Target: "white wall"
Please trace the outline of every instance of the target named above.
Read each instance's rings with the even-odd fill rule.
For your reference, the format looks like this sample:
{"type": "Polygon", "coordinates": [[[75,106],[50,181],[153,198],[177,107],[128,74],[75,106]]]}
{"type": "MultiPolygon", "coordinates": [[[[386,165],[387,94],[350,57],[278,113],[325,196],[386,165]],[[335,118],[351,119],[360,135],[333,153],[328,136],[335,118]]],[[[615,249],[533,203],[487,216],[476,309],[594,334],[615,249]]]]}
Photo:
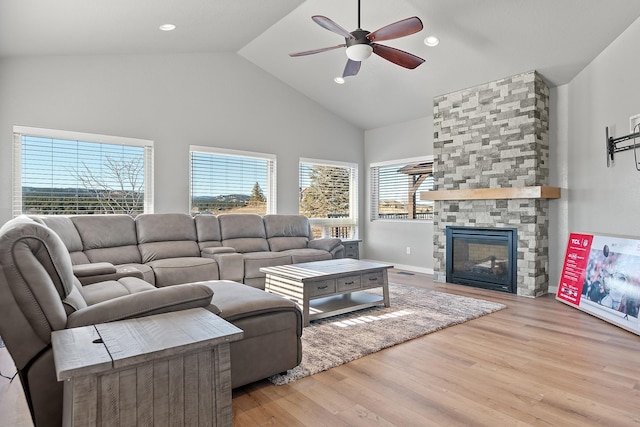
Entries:
{"type": "MultiPolygon", "coordinates": [[[[380,220],[370,221],[370,211],[368,205],[362,225],[364,230],[362,246],[364,257],[371,259],[393,263],[397,267],[415,271],[433,273],[433,226],[431,222],[423,221],[386,221],[380,220]],[[406,247],[411,247],[411,255],[406,255],[406,247]]],[[[369,169],[370,163],[430,155],[433,155],[433,120],[431,116],[386,127],[365,131],[365,160],[362,173],[366,176],[365,194],[370,194],[369,169]]]]}
{"type": "MultiPolygon", "coordinates": [[[[629,117],[640,113],[640,57],[637,53],[640,48],[640,19],[638,19],[577,76],[568,84],[568,135],[569,139],[568,160],[568,225],[569,231],[621,235],[640,238],[640,172],[636,171],[633,150],[615,154],[615,164],[607,169],[605,142],[605,127],[609,127],[610,136],[618,137],[630,134],[629,117]]],[[[562,264],[562,259],[558,258],[558,263],[562,264]]]]}
{"type": "Polygon", "coordinates": [[[569,200],[569,187],[568,183],[569,167],[569,118],[568,103],[569,85],[564,85],[550,89],[549,149],[550,166],[549,185],[561,188],[561,199],[549,199],[549,293],[556,294],[569,232],[568,220],[569,200]]]}
{"type": "Polygon", "coordinates": [[[15,58],[0,60],[0,225],[11,218],[11,189],[12,125],[20,125],[155,140],[155,212],[188,212],[188,148],[190,144],[238,149],[276,154],[278,165],[278,213],[298,213],[298,162],[300,157],[345,161],[363,164],[363,131],[334,115],[236,54],[181,54],[177,55],[146,55],[15,58]]]}

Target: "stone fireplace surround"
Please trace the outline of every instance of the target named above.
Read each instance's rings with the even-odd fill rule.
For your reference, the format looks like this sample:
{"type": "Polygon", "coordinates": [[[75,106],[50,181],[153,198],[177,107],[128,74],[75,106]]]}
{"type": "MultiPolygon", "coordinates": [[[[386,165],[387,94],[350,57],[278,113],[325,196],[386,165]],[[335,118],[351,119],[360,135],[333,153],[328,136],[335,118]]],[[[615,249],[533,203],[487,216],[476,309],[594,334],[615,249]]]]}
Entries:
{"type": "Polygon", "coordinates": [[[559,189],[547,187],[549,174],[548,163],[549,151],[548,128],[549,106],[549,89],[539,74],[533,71],[434,98],[434,192],[422,193],[421,198],[434,200],[434,280],[444,282],[446,278],[446,226],[466,226],[508,228],[516,228],[518,237],[517,254],[517,295],[533,297],[542,295],[548,292],[548,216],[549,198],[559,198],[559,189]]]}

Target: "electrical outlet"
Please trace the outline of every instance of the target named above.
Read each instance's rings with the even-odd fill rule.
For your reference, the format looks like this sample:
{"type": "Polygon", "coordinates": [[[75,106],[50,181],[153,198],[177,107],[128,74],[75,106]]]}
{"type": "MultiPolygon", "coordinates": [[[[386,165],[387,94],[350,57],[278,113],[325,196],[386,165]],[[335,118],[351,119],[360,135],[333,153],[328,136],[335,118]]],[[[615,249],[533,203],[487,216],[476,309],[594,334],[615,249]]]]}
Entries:
{"type": "Polygon", "coordinates": [[[409,255],[411,254],[411,248],[407,246],[406,249],[406,254],[409,255]]]}

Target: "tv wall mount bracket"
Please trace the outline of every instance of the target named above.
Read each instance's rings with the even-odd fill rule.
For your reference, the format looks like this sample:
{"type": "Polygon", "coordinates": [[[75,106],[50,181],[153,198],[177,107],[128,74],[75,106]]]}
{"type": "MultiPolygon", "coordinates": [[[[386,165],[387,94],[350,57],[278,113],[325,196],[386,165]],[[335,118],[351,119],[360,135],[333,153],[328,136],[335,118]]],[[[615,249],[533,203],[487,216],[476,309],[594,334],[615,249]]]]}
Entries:
{"type": "Polygon", "coordinates": [[[609,128],[606,126],[606,138],[607,160],[607,167],[610,167],[614,160],[614,154],[620,152],[631,150],[634,150],[635,168],[640,172],[640,165],[638,162],[638,149],[640,149],[640,141],[636,142],[636,138],[640,139],[640,124],[634,127],[635,132],[618,138],[614,138],[609,135],[609,128]]]}

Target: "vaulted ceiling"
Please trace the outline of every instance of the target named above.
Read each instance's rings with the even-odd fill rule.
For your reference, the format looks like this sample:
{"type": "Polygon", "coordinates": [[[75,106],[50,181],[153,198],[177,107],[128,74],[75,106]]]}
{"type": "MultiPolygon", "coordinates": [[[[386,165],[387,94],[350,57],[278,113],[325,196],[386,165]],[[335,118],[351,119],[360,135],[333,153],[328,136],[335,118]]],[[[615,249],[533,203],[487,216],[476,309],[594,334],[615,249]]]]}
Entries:
{"type": "Polygon", "coordinates": [[[349,31],[357,28],[357,0],[31,0],[1,0],[0,5],[0,58],[39,55],[90,55],[203,52],[235,52],[336,114],[364,129],[375,128],[431,115],[434,96],[531,70],[538,70],[551,87],[567,83],[633,22],[640,16],[640,0],[361,0],[361,25],[370,31],[410,16],[419,16],[425,27],[420,33],[381,43],[422,56],[427,61],[414,70],[407,70],[374,55],[363,63],[359,74],[339,86],[332,79],[342,73],[346,60],[344,48],[294,59],[288,53],[336,45],[344,42],[343,38],[317,25],[310,19],[312,15],[325,15],[349,31]],[[440,40],[438,47],[427,47],[423,42],[426,35],[436,35],[440,40]],[[164,33],[157,28],[164,23],[176,24],[176,30],[164,33]]]}

